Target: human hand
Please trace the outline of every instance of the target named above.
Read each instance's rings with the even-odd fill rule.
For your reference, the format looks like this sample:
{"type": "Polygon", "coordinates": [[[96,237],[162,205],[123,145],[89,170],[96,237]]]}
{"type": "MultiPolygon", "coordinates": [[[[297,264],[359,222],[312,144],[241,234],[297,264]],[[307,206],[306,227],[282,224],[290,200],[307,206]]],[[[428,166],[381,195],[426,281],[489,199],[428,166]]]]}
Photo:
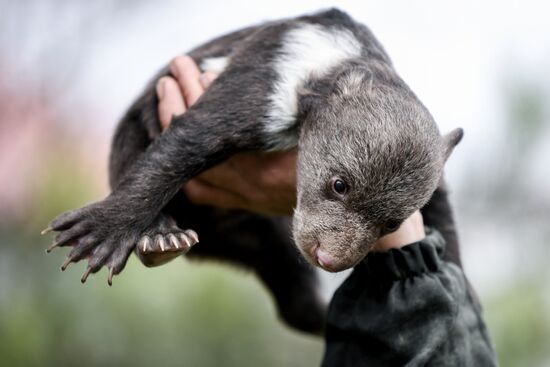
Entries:
{"type": "MultiPolygon", "coordinates": [[[[286,152],[271,153],[251,152],[236,154],[224,162],[208,170],[186,183],[183,189],[187,197],[194,203],[226,208],[245,209],[266,214],[287,215],[291,214],[296,202],[296,149],[286,152]]],[[[180,56],[173,59],[169,68],[176,78],[162,77],[157,84],[157,92],[159,99],[159,116],[163,130],[169,126],[173,115],[183,114],[199,98],[215,79],[216,75],[212,73],[201,73],[194,61],[189,56],[180,56]]],[[[392,248],[398,248],[420,240],[425,236],[422,216],[418,210],[403,223],[398,230],[379,239],[375,245],[374,251],[386,251],[392,248]]]]}
{"type": "Polygon", "coordinates": [[[387,251],[393,248],[400,248],[404,246],[424,239],[425,235],[423,222],[423,218],[419,210],[418,210],[403,222],[398,230],[382,237],[375,243],[374,251],[387,251]]]}
{"type": "MultiPolygon", "coordinates": [[[[244,209],[260,213],[274,215],[290,215],[296,203],[296,167],[297,151],[294,149],[289,151],[272,153],[250,152],[236,154],[224,162],[203,172],[185,184],[183,190],[191,202],[225,208],[238,209],[244,209]]],[[[190,106],[194,104],[215,79],[217,75],[209,72],[201,73],[193,59],[187,56],[177,56],[170,64],[170,70],[176,79],[169,77],[162,77],[157,84],[157,94],[159,98],[159,116],[163,130],[169,126],[172,116],[183,114],[190,106]]]]}

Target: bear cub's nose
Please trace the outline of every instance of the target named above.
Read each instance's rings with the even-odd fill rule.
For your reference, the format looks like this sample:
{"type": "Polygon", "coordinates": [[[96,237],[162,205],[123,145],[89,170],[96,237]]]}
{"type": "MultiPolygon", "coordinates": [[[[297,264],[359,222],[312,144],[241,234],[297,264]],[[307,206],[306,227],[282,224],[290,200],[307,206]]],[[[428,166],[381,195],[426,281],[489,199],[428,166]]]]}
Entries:
{"type": "Polygon", "coordinates": [[[335,263],[335,259],[330,255],[326,252],[319,248],[317,248],[315,253],[318,264],[323,268],[330,271],[333,267],[335,263]]]}

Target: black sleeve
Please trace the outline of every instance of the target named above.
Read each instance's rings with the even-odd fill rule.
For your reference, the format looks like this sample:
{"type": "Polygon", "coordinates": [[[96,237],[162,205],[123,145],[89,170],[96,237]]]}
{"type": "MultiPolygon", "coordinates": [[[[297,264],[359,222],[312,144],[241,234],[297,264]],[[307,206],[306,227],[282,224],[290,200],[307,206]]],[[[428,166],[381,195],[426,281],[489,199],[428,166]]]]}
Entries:
{"type": "Polygon", "coordinates": [[[331,302],[327,319],[326,347],[322,367],[366,366],[497,366],[497,361],[486,328],[481,316],[481,309],[468,290],[468,283],[461,269],[452,263],[443,261],[440,256],[444,249],[444,240],[437,231],[429,230],[423,241],[383,253],[371,253],[357,266],[349,277],[336,292],[331,302]]]}

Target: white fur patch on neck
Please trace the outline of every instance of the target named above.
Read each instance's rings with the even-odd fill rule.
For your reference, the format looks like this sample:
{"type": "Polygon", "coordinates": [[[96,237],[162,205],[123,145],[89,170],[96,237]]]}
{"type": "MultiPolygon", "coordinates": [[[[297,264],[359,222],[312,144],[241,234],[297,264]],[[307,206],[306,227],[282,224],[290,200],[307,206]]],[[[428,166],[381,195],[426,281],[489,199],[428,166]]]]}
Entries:
{"type": "Polygon", "coordinates": [[[225,69],[229,63],[229,58],[227,57],[213,57],[209,58],[206,58],[201,62],[200,67],[203,71],[208,71],[217,74],[221,74],[225,69]]]}
{"type": "Polygon", "coordinates": [[[275,59],[274,66],[277,76],[274,88],[274,93],[270,96],[271,103],[265,128],[269,140],[279,148],[288,148],[296,145],[298,137],[283,134],[288,129],[295,123],[298,110],[298,101],[297,90],[307,79],[321,77],[328,72],[331,68],[348,59],[360,56],[361,52],[361,44],[349,30],[330,28],[314,24],[305,24],[290,30],[284,37],[280,56],[275,59]]]}

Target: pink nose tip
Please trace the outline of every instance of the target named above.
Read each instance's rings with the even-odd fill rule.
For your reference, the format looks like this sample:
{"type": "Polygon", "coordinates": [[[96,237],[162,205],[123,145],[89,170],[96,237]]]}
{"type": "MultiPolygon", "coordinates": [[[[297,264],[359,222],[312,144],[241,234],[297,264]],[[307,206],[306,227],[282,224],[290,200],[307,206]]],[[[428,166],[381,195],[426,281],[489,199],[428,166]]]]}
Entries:
{"type": "Polygon", "coordinates": [[[321,267],[326,268],[324,269],[330,270],[333,266],[335,262],[334,258],[324,251],[318,248],[316,251],[316,255],[317,261],[321,267]]]}

